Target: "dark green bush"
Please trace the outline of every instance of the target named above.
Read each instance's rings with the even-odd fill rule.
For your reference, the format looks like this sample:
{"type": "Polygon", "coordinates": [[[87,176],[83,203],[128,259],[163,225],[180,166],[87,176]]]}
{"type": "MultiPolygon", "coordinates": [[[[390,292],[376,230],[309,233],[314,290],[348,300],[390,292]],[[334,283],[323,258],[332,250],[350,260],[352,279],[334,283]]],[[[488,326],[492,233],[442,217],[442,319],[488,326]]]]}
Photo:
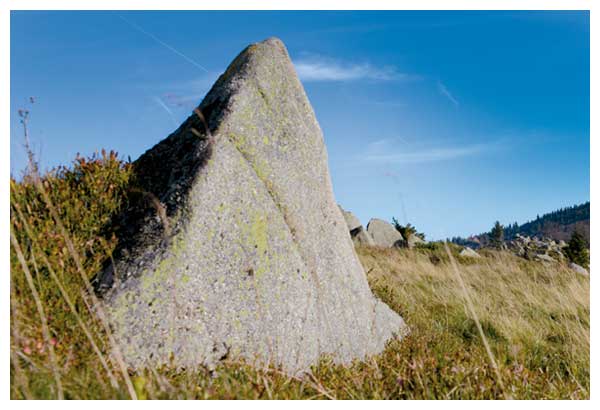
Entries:
{"type": "Polygon", "coordinates": [[[568,258],[571,262],[575,263],[587,269],[589,268],[589,258],[588,245],[585,239],[578,231],[574,231],[569,241],[568,245],[565,249],[565,253],[568,258]]]}

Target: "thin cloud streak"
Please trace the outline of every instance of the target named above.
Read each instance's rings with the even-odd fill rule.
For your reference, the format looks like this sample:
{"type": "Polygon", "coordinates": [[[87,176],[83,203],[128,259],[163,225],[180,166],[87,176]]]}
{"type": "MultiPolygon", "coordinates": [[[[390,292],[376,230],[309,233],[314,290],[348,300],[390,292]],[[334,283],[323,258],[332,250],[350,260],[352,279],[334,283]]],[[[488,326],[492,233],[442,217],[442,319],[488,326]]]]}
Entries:
{"type": "Polygon", "coordinates": [[[384,153],[389,151],[392,145],[398,142],[407,146],[409,145],[407,141],[402,137],[396,136],[391,138],[382,138],[371,142],[367,144],[366,153],[367,151],[367,156],[372,155],[376,155],[384,153]]]}
{"type": "Polygon", "coordinates": [[[177,122],[175,118],[174,114],[171,109],[167,106],[161,98],[157,96],[154,96],[153,99],[159,106],[165,110],[174,124],[175,125],[177,125],[177,122]]]}
{"type": "Polygon", "coordinates": [[[493,143],[489,144],[477,144],[468,146],[454,147],[448,147],[434,148],[418,151],[402,153],[390,153],[370,154],[365,157],[366,160],[372,162],[395,163],[415,164],[457,159],[466,157],[475,156],[499,147],[499,143],[493,143]]]}
{"type": "Polygon", "coordinates": [[[344,63],[321,58],[299,59],[294,64],[299,77],[304,81],[353,81],[363,79],[382,81],[391,81],[395,80],[408,79],[410,76],[404,73],[398,72],[394,66],[376,67],[368,63],[356,64],[344,63]]]}
{"type": "Polygon", "coordinates": [[[216,72],[211,72],[200,77],[189,80],[180,81],[164,84],[160,86],[162,99],[168,106],[178,108],[188,108],[197,106],[202,100],[217,80],[220,73],[216,72]]]}
{"type": "Polygon", "coordinates": [[[459,102],[458,101],[450,92],[447,88],[442,82],[438,81],[437,85],[439,93],[443,96],[447,98],[450,102],[457,107],[459,106],[459,102]]]}
{"type": "Polygon", "coordinates": [[[143,29],[143,28],[131,21],[130,21],[121,15],[118,15],[118,17],[130,26],[136,30],[148,36],[161,45],[187,61],[196,67],[208,73],[210,71],[186,55],[181,52],[170,45],[166,43],[151,33],[143,29]]]}

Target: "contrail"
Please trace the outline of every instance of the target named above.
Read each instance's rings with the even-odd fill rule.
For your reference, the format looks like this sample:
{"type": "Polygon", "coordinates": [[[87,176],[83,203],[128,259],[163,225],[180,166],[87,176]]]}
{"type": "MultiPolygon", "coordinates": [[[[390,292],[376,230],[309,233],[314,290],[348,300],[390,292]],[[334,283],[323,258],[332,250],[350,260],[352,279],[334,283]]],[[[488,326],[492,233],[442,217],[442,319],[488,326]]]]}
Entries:
{"type": "Polygon", "coordinates": [[[177,121],[176,121],[173,113],[170,108],[166,105],[160,97],[154,95],[153,100],[167,112],[171,119],[175,126],[176,125],[177,127],[177,121]]]}
{"type": "Polygon", "coordinates": [[[183,58],[190,63],[198,68],[199,68],[208,73],[210,72],[204,67],[192,59],[176,49],[163,41],[151,33],[145,30],[138,25],[130,21],[121,15],[117,16],[133,28],[142,33],[148,36],[154,40],[161,45],[183,58]]]}

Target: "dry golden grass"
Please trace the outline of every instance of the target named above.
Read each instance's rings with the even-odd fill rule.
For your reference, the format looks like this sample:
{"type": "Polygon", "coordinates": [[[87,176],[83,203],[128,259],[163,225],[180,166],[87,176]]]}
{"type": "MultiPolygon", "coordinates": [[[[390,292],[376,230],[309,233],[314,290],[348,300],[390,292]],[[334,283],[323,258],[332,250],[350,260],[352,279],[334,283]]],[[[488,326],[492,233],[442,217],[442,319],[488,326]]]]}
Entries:
{"type": "Polygon", "coordinates": [[[405,318],[412,333],[401,341],[391,341],[383,353],[348,366],[335,365],[326,357],[303,378],[290,378],[274,368],[256,369],[231,360],[211,370],[204,368],[182,371],[167,368],[127,371],[111,351],[105,324],[97,315],[87,281],[113,251],[116,241],[110,226],[111,217],[121,209],[131,172],[111,154],[90,160],[78,159],[72,170],[62,169],[35,181],[11,182],[11,397],[16,398],[274,398],[450,398],[469,399],[492,398],[589,398],[589,277],[579,276],[561,264],[545,265],[500,252],[482,252],[482,259],[465,259],[458,256],[458,248],[450,246],[450,257],[439,243],[417,250],[362,248],[356,249],[374,293],[405,318]]]}
{"type": "MultiPolygon", "coordinates": [[[[458,256],[458,248],[454,247],[453,254],[472,301],[474,309],[487,337],[491,341],[501,368],[508,364],[525,367],[545,374],[554,383],[570,382],[578,387],[577,395],[589,395],[589,355],[590,347],[589,314],[589,278],[579,275],[561,264],[546,264],[528,261],[506,252],[484,251],[482,259],[469,259],[458,256]]],[[[405,308],[400,308],[406,320],[421,332],[451,332],[460,316],[468,323],[473,319],[468,310],[464,294],[447,258],[443,257],[440,250],[385,250],[363,248],[357,250],[373,285],[383,284],[394,289],[396,298],[403,301],[405,308]]],[[[465,338],[478,338],[473,329],[466,329],[465,338]]]]}
{"type": "MultiPolygon", "coordinates": [[[[570,341],[569,345],[579,353],[582,347],[589,351],[589,322],[563,320],[569,318],[579,317],[582,312],[589,312],[589,279],[578,274],[563,265],[530,262],[506,252],[487,251],[485,258],[472,260],[455,257],[463,261],[459,268],[473,298],[479,320],[491,322],[509,340],[543,341],[552,335],[554,330],[559,330],[570,341]],[[556,325],[560,318],[562,327],[557,329],[556,325]]],[[[448,263],[442,262],[437,265],[431,262],[431,254],[427,252],[400,250],[380,250],[363,248],[357,250],[371,281],[386,280],[396,284],[399,297],[406,302],[421,306],[420,313],[432,317],[433,312],[422,302],[427,299],[431,305],[447,306],[463,303],[461,290],[448,263]]]]}

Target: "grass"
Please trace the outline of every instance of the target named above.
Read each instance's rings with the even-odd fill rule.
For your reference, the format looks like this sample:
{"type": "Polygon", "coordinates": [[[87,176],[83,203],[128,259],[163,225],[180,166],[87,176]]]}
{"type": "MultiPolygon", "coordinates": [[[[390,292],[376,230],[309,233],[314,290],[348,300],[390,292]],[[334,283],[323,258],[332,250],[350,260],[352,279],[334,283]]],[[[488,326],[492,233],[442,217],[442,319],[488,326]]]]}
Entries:
{"type": "Polygon", "coordinates": [[[109,353],[110,332],[99,316],[95,299],[89,295],[87,279],[100,269],[102,262],[112,254],[116,241],[113,216],[125,206],[132,168],[118,160],[114,152],[86,159],[78,158],[72,167],[53,170],[36,181],[35,176],[26,176],[19,182],[11,180],[11,398],[150,398],[247,398],[430,399],[535,398],[590,399],[589,280],[558,264],[544,265],[501,252],[486,251],[480,259],[461,258],[457,247],[450,245],[449,253],[438,243],[413,250],[364,248],[356,249],[374,293],[405,318],[412,333],[402,341],[391,341],[381,354],[347,366],[334,365],[326,356],[303,378],[291,378],[275,368],[256,369],[230,359],[213,369],[177,370],[169,368],[147,369],[142,372],[122,371],[116,353],[109,353]]]}

